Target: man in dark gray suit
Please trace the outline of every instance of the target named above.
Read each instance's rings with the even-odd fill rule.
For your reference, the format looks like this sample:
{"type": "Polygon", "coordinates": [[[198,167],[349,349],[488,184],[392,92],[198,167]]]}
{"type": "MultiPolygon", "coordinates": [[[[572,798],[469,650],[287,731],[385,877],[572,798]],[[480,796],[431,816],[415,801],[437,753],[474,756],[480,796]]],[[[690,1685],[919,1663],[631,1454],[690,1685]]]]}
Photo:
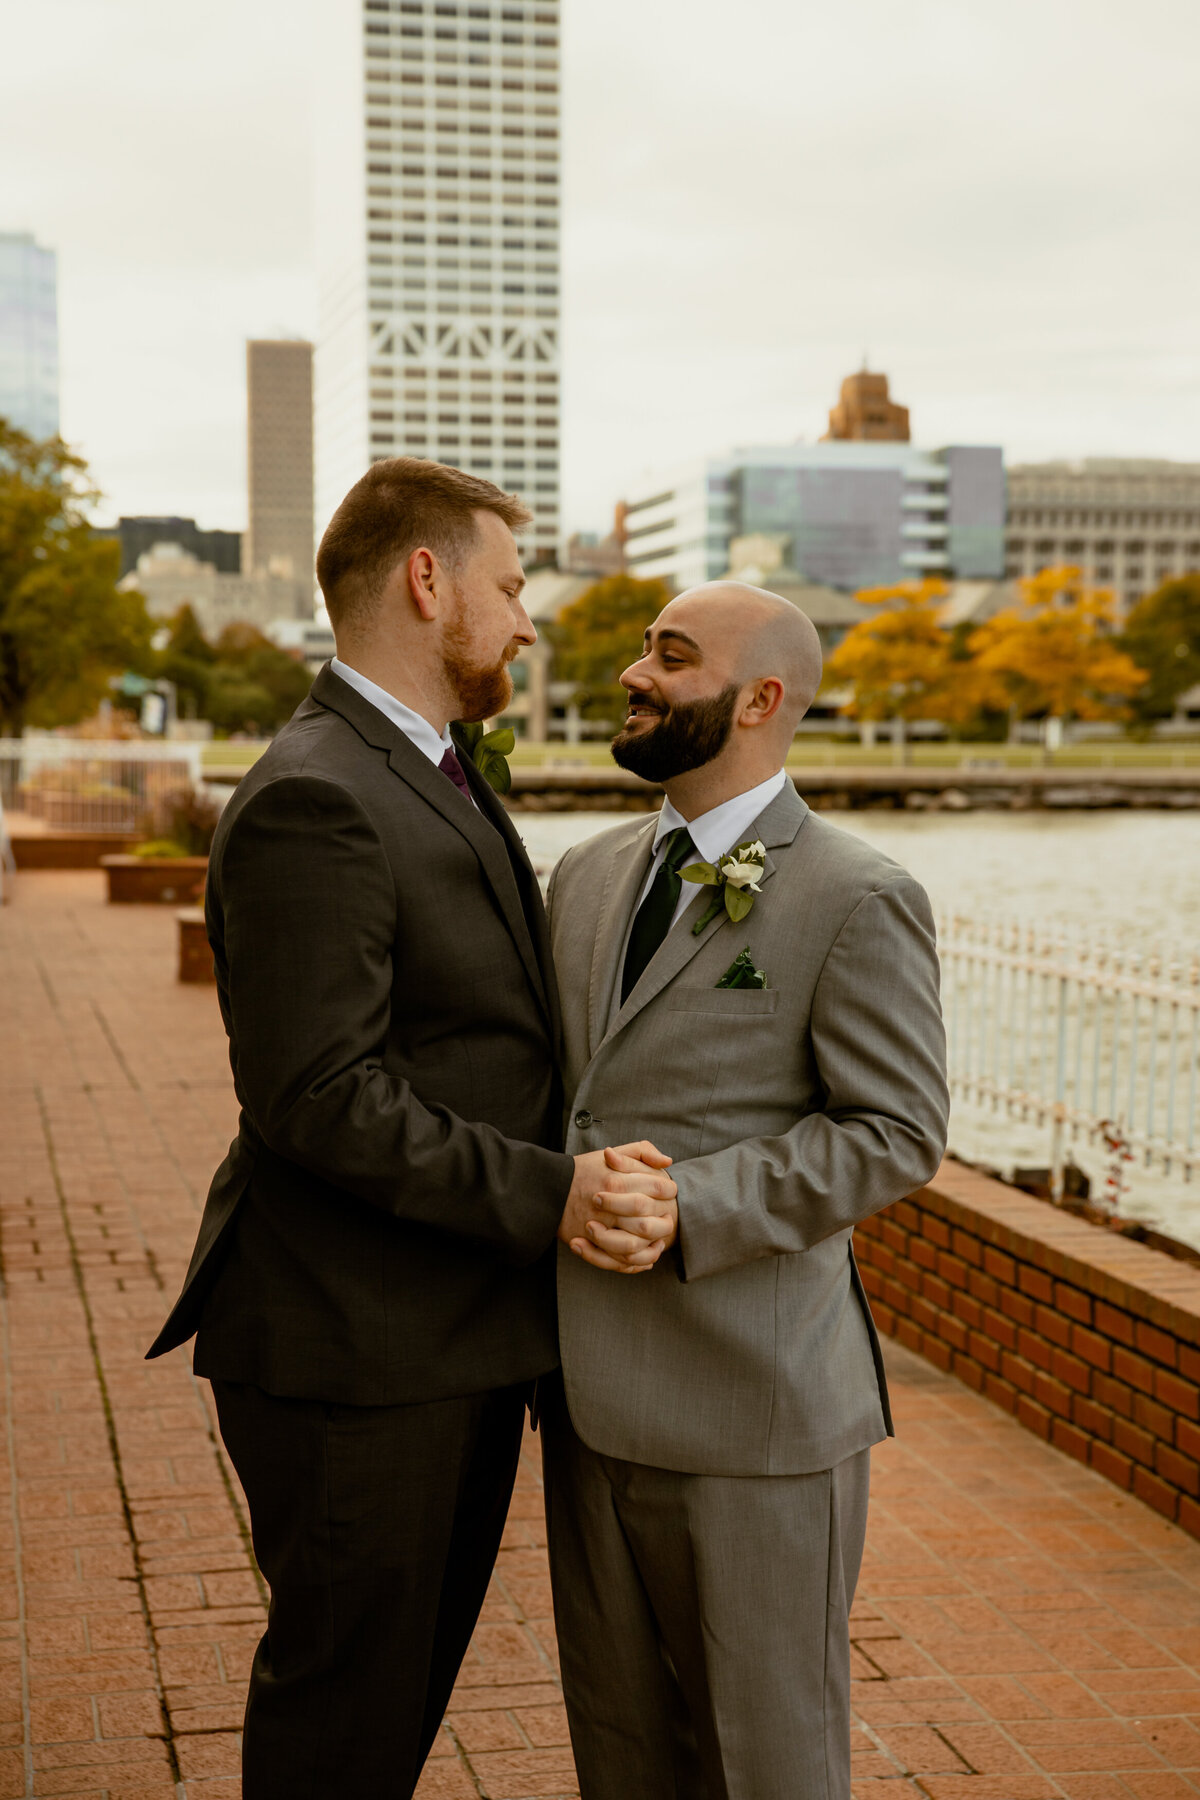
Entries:
{"type": "Polygon", "coordinates": [[[657,1226],[592,1222],[559,1253],[560,1351],[565,1389],[544,1408],[551,1565],[565,1693],[584,1800],[850,1800],[848,1618],[866,1529],[869,1447],[891,1430],[881,1357],[851,1247],[853,1224],[923,1184],[936,1170],[945,1142],[947,1098],[933,921],[923,889],[890,859],[809,812],[783,768],[796,728],[821,679],[820,645],[809,620],[777,596],[723,582],[675,598],[646,633],[645,655],[623,674],[630,712],[613,748],[618,761],[666,788],[662,812],[606,831],[569,852],[556,869],[549,898],[553,948],[563,998],[568,1148],[585,1150],[617,1136],[646,1136],[674,1159],[676,1231],[667,1254],[657,1226]],[[614,1279],[613,1270],[644,1265],[640,1280],[614,1279]]]}
{"type": "Polygon", "coordinates": [[[623,1197],[649,1222],[675,1192],[649,1145],[563,1154],[557,1057],[560,1017],[540,895],[521,843],[486,780],[455,748],[446,723],[502,713],[512,694],[507,662],[536,635],[520,600],[524,580],[513,534],[531,515],[490,483],[431,462],[400,458],[376,464],[344,500],[323,538],[317,567],[339,648],[305,702],[239,787],[221,820],[210,859],[206,911],[241,1118],[237,1138],[213,1181],[183,1291],[150,1355],[197,1335],[195,1369],[212,1380],[223,1436],[248,1498],[258,1562],[271,1588],[270,1620],[251,1673],[243,1752],[245,1800],[375,1800],[412,1795],[472,1632],[499,1545],[532,1384],[556,1365],[553,1240],[617,1216],[592,1203],[599,1189],[623,1197]]]}

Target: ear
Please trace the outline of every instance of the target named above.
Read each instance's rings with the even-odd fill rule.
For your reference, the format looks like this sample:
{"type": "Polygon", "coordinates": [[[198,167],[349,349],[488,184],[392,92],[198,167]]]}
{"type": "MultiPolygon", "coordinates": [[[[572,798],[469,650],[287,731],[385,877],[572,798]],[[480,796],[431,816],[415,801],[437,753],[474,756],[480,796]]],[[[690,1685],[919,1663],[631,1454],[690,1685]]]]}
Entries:
{"type": "Polygon", "coordinates": [[[427,548],[418,548],[410,554],[406,567],[408,592],[421,618],[429,623],[436,618],[439,610],[438,585],[439,567],[436,557],[427,548]]]}
{"type": "Polygon", "coordinates": [[[785,697],[784,683],[778,677],[765,677],[756,681],[748,698],[741,709],[738,722],[745,727],[752,728],[765,724],[777,715],[785,697]]]}

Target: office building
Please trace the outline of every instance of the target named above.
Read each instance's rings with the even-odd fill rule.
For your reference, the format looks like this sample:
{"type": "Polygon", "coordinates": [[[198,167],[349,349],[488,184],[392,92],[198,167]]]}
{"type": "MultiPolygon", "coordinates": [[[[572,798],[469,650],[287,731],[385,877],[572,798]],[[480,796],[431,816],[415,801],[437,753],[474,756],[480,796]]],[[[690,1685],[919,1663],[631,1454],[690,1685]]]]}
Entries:
{"type": "Polygon", "coordinates": [[[247,343],[248,491],[248,524],[245,560],[246,572],[282,575],[313,588],[314,538],[312,344],[302,340],[279,340],[252,340],[247,343]]]}
{"type": "Polygon", "coordinates": [[[1200,465],[1157,460],[1086,459],[1014,466],[1008,470],[1007,571],[1011,578],[1029,576],[1047,567],[1079,566],[1091,584],[1112,589],[1122,611],[1172,577],[1200,570],[1200,465]]]}
{"type": "Polygon", "coordinates": [[[185,605],[190,607],[204,633],[214,640],[227,625],[246,622],[262,630],[286,620],[314,621],[311,583],[298,582],[293,576],[271,571],[236,573],[222,571],[175,542],[161,542],[141,553],[134,568],[117,583],[121,591],[139,591],[145,598],[150,617],[168,621],[185,605]]]}
{"type": "Polygon", "coordinates": [[[434,0],[320,0],[323,95],[318,113],[317,214],[320,320],[315,368],[318,531],[370,461],[402,454],[429,457],[468,469],[520,494],[536,515],[522,545],[527,565],[554,558],[559,535],[560,100],[558,0],[505,0],[503,5],[434,0]]]}
{"type": "Polygon", "coordinates": [[[839,401],[830,411],[826,440],[877,441],[909,442],[910,438],[909,410],[890,400],[888,376],[869,372],[865,368],[861,371],[846,378],[841,385],[839,401]]]}
{"type": "Polygon", "coordinates": [[[0,417],[38,441],[53,437],[59,432],[59,391],[56,252],[38,245],[30,233],[0,233],[0,417]]]}
{"type": "Polygon", "coordinates": [[[199,528],[194,519],[180,516],[122,516],[115,527],[96,528],[96,536],[118,540],[120,547],[119,576],[123,578],[137,568],[139,558],[159,545],[174,543],[199,562],[210,565],[221,573],[238,574],[242,567],[242,534],[235,531],[199,528]]]}
{"type": "Polygon", "coordinates": [[[847,592],[925,576],[993,580],[1004,573],[1004,476],[1002,451],[998,447],[958,446],[924,450],[905,442],[853,440],[738,449],[727,455],[696,460],[665,475],[647,478],[628,495],[625,516],[625,565],[634,576],[661,578],[677,590],[720,576],[729,568],[732,540],[762,534],[785,538],[789,564],[801,581],[847,592]]]}

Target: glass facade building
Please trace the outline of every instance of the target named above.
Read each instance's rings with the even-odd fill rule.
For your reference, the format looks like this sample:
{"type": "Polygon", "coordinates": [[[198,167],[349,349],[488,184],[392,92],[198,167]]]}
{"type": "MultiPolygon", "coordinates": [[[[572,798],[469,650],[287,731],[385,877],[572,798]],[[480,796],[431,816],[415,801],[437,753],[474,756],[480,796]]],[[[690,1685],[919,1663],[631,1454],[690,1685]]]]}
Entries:
{"type": "Polygon", "coordinates": [[[59,391],[56,253],[37,244],[32,235],[0,233],[0,417],[37,440],[53,437],[59,432],[59,391]]]}
{"type": "Polygon", "coordinates": [[[426,456],[470,470],[520,494],[536,515],[523,543],[527,563],[554,556],[559,538],[560,306],[560,96],[558,0],[321,0],[322,96],[318,111],[317,215],[320,321],[316,358],[317,532],[371,461],[399,454],[426,456]]]}
{"type": "Polygon", "coordinates": [[[1004,573],[1005,488],[1002,450],[997,447],[956,446],[926,451],[904,442],[828,441],[813,445],[748,448],[682,468],[665,477],[648,480],[628,498],[626,520],[628,565],[637,576],[662,578],[678,590],[720,576],[728,570],[730,546],[734,538],[764,534],[788,539],[787,561],[806,581],[849,592],[929,575],[963,579],[1000,579],[1004,573]]]}

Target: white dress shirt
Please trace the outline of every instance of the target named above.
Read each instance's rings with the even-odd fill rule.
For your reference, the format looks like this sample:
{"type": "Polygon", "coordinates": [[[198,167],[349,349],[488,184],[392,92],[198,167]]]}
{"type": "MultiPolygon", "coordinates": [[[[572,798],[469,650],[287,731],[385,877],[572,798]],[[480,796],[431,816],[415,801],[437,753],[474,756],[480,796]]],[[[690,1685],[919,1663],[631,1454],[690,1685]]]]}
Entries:
{"type": "MultiPolygon", "coordinates": [[[[653,882],[663,859],[665,838],[680,825],[687,828],[698,860],[715,863],[719,857],[750,839],[751,827],[770,802],[781,792],[789,778],[782,768],[767,780],[721,804],[690,822],[686,821],[669,800],[665,798],[657,820],[650,868],[628,922],[609,1002],[608,1019],[610,1026],[621,1009],[621,978],[634,919],[653,882]]],[[[672,929],[676,927],[681,915],[702,890],[698,884],[683,881],[672,921],[672,929]]]]}
{"type": "Polygon", "coordinates": [[[417,748],[438,766],[447,749],[453,749],[449,726],[439,735],[428,721],[361,673],[334,656],[329,665],[332,672],[353,689],[401,730],[417,748]]]}
{"type": "MultiPolygon", "coordinates": [[[[668,799],[664,799],[656,827],[651,866],[637,903],[638,908],[646,896],[662,862],[664,839],[681,825],[687,828],[698,860],[715,864],[718,858],[749,840],[754,822],[787,783],[786,770],[781,769],[767,780],[721,804],[690,822],[684,819],[668,799]]],[[[672,922],[673,926],[700,890],[695,883],[683,882],[672,922]]]]}

